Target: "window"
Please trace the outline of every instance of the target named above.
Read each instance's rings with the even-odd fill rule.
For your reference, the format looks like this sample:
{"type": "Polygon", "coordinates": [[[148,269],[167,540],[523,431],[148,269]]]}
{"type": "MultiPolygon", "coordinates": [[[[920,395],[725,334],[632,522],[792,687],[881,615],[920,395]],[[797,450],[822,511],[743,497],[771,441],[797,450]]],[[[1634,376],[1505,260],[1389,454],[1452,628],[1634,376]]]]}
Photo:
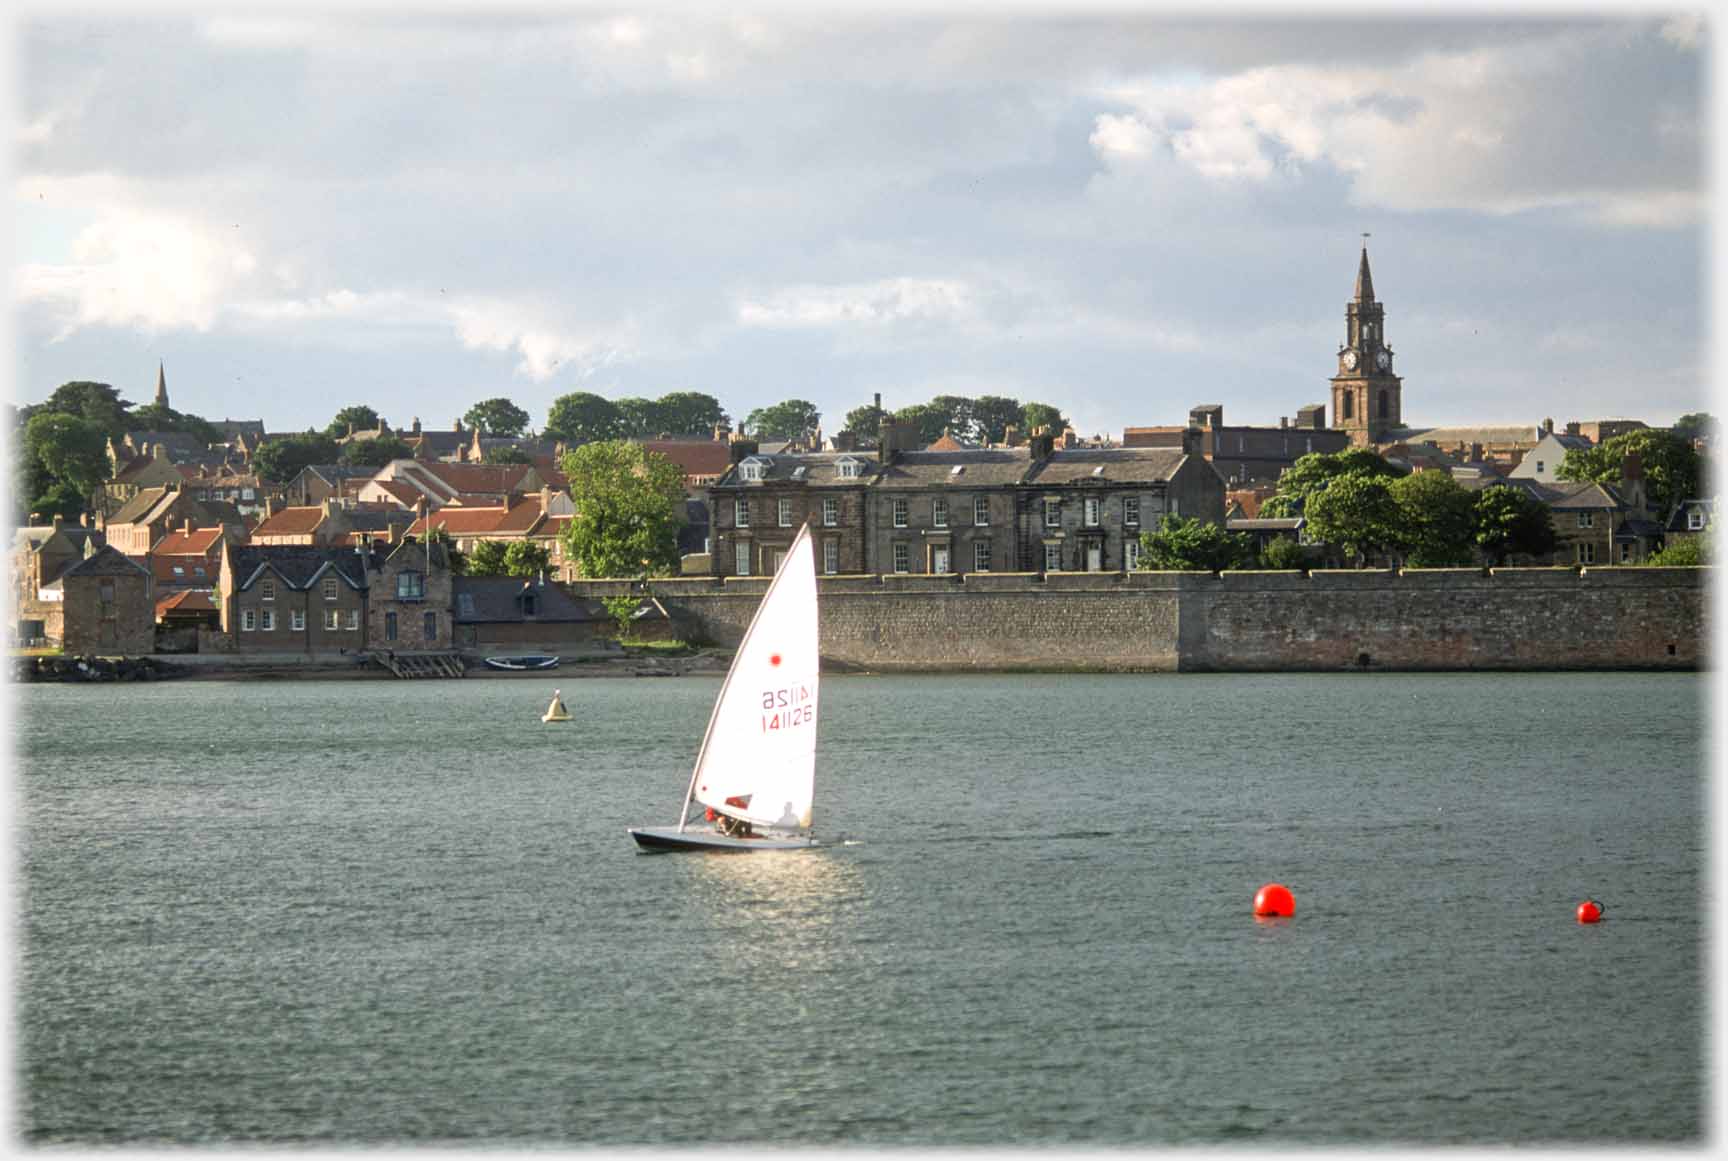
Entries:
{"type": "Polygon", "coordinates": [[[1140,541],[1136,538],[1130,538],[1124,541],[1124,552],[1125,568],[1128,572],[1138,569],[1140,553],[1140,541]]]}
{"type": "Polygon", "coordinates": [[[241,614],[241,629],[248,632],[255,631],[257,626],[256,621],[256,611],[252,609],[244,609],[241,614]]]}
{"type": "Polygon", "coordinates": [[[206,568],[202,565],[193,565],[193,571],[194,575],[199,578],[207,578],[206,568]]]}
{"type": "Polygon", "coordinates": [[[437,637],[437,614],[433,611],[425,611],[424,616],[424,637],[427,644],[435,641],[437,637]]]}
{"type": "Polygon", "coordinates": [[[338,580],[334,577],[326,577],[322,584],[322,591],[323,599],[327,601],[335,601],[338,597],[338,580]]]}
{"type": "Polygon", "coordinates": [[[457,597],[459,615],[468,618],[474,617],[476,609],[472,593],[460,593],[457,597]]]}
{"type": "Polygon", "coordinates": [[[394,642],[398,637],[398,620],[396,611],[388,611],[385,615],[385,640],[394,642]]]}
{"type": "Polygon", "coordinates": [[[398,574],[396,596],[397,600],[420,600],[424,598],[424,577],[422,573],[412,570],[405,570],[398,574]]]}
{"type": "Polygon", "coordinates": [[[823,526],[832,527],[837,526],[839,514],[839,499],[830,497],[823,500],[823,526]]]}
{"type": "Polygon", "coordinates": [[[1535,472],[1539,474],[1543,473],[1545,470],[1545,465],[1544,461],[1537,460],[1535,464],[1535,472]]]}
{"type": "Polygon", "coordinates": [[[979,526],[989,526],[989,511],[988,498],[984,496],[977,496],[974,501],[974,525],[979,526]]]}
{"type": "Polygon", "coordinates": [[[274,580],[270,578],[265,578],[260,584],[260,596],[263,601],[274,601],[276,594],[276,589],[274,580]]]}
{"type": "Polygon", "coordinates": [[[185,570],[183,566],[177,564],[172,566],[172,572],[175,577],[183,577],[185,574],[185,570]]]}
{"type": "Polygon", "coordinates": [[[1169,501],[1169,515],[1174,516],[1179,516],[1179,501],[1173,496],[1169,501]]]}
{"type": "Polygon", "coordinates": [[[1582,542],[1577,545],[1577,561],[1581,564],[1595,564],[1595,555],[1596,545],[1591,542],[1582,542]]]}
{"type": "Polygon", "coordinates": [[[892,505],[892,518],[893,526],[897,528],[907,527],[908,519],[908,502],[904,499],[894,499],[892,505]]]}
{"type": "Polygon", "coordinates": [[[860,474],[861,461],[847,458],[837,461],[838,474],[840,478],[849,479],[857,478],[860,474]]]}
{"type": "Polygon", "coordinates": [[[242,499],[249,501],[255,499],[254,491],[252,488],[242,488],[240,492],[242,499]]]}
{"type": "Polygon", "coordinates": [[[262,611],[261,627],[261,631],[273,631],[275,625],[274,610],[266,609],[262,611]]]}
{"type": "Polygon", "coordinates": [[[899,573],[909,573],[909,545],[904,542],[896,542],[893,547],[894,572],[899,573]]]}
{"type": "Polygon", "coordinates": [[[341,610],[331,608],[324,611],[324,628],[327,630],[339,630],[341,625],[341,610]]]}
{"type": "Polygon", "coordinates": [[[1688,531],[1699,531],[1704,529],[1706,525],[1706,517],[1703,509],[1695,507],[1688,511],[1687,522],[1688,531]]]}
{"type": "Polygon", "coordinates": [[[741,576],[751,576],[751,546],[749,541],[735,543],[735,574],[741,576]]]}
{"type": "Polygon", "coordinates": [[[740,474],[742,479],[749,481],[759,481],[763,479],[767,465],[765,461],[753,457],[743,460],[740,466],[740,474]]]}
{"type": "Polygon", "coordinates": [[[347,616],[347,629],[351,631],[357,631],[360,627],[360,614],[358,609],[349,609],[347,616]]]}
{"type": "Polygon", "coordinates": [[[1632,559],[1632,542],[1628,541],[1621,544],[1620,563],[1631,563],[1632,559]]]}
{"type": "Polygon", "coordinates": [[[734,505],[734,523],[737,528],[750,528],[750,520],[749,501],[744,499],[736,499],[734,505]]]}
{"type": "Polygon", "coordinates": [[[1096,527],[1100,524],[1101,508],[1101,499],[1094,497],[1087,497],[1084,502],[1084,520],[1087,527],[1096,527]]]}
{"type": "Polygon", "coordinates": [[[991,543],[988,539],[974,540],[974,571],[981,572],[986,572],[990,570],[991,560],[991,543]]]}
{"type": "Polygon", "coordinates": [[[792,501],[788,498],[780,498],[777,503],[777,522],[779,527],[790,527],[792,523],[792,501]]]}
{"type": "Polygon", "coordinates": [[[1139,497],[1125,497],[1123,503],[1123,521],[1126,526],[1139,526],[1139,497]]]}
{"type": "Polygon", "coordinates": [[[1044,571],[1059,571],[1061,567],[1061,545],[1052,543],[1044,545],[1044,571]]]}
{"type": "Polygon", "coordinates": [[[1383,419],[1389,418],[1389,394],[1387,390],[1383,388],[1379,391],[1378,402],[1379,417],[1383,419]]]}
{"type": "Polygon", "coordinates": [[[99,586],[99,600],[103,603],[113,603],[115,599],[115,584],[111,581],[102,581],[99,586]]]}
{"type": "Polygon", "coordinates": [[[1045,526],[1060,526],[1061,521],[1060,512],[1060,500],[1047,499],[1043,501],[1044,517],[1045,526]]]}
{"type": "Polygon", "coordinates": [[[1343,418],[1350,419],[1354,417],[1354,397],[1352,392],[1347,391],[1342,394],[1342,404],[1343,418]]]}
{"type": "Polygon", "coordinates": [[[937,498],[933,500],[932,513],[933,527],[943,528],[948,526],[948,506],[946,498],[937,498]]]}
{"type": "Polygon", "coordinates": [[[823,571],[827,574],[838,573],[839,543],[836,539],[829,539],[824,541],[823,550],[823,571]]]}
{"type": "Polygon", "coordinates": [[[1594,527],[1594,512],[1580,511],[1577,515],[1577,526],[1580,528],[1590,528],[1594,527]]]}
{"type": "Polygon", "coordinates": [[[297,609],[291,611],[290,617],[291,621],[291,629],[297,632],[306,630],[306,618],[304,610],[297,609]]]}

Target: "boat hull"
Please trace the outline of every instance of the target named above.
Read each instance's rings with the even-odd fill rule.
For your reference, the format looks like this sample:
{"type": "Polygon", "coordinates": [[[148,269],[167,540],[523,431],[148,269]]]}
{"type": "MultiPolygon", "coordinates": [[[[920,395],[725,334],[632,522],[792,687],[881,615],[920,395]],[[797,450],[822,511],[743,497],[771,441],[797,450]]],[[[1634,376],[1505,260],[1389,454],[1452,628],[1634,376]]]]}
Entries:
{"type": "Polygon", "coordinates": [[[815,838],[806,836],[756,835],[746,838],[727,836],[705,827],[679,830],[675,827],[628,828],[629,833],[643,851],[656,853],[705,851],[720,853],[747,853],[772,850],[778,851],[807,849],[821,845],[815,838]]]}
{"type": "Polygon", "coordinates": [[[558,656],[542,655],[528,655],[516,657],[489,657],[484,659],[484,663],[490,668],[516,672],[551,669],[558,666],[559,660],[558,656]]]}

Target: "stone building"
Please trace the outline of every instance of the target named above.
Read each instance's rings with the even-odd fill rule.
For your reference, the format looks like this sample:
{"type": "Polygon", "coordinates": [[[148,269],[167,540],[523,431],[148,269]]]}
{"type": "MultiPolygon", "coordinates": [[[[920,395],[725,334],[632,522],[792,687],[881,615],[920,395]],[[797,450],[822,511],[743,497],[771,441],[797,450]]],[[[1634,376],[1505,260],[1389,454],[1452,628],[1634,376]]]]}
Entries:
{"type": "Polygon", "coordinates": [[[732,444],[739,461],[726,470],[710,489],[709,517],[712,541],[713,571],[718,575],[770,575],[775,569],[802,525],[811,524],[815,535],[815,559],[818,570],[829,574],[866,572],[865,488],[881,469],[874,456],[845,452],[816,452],[786,455],[761,455],[754,441],[739,439],[732,444]]]}
{"type": "Polygon", "coordinates": [[[109,544],[129,556],[143,558],[164,535],[189,521],[198,526],[224,525],[239,533],[245,529],[230,506],[198,500],[178,483],[165,486],[142,489],[106,521],[103,529],[109,544]],[[232,514],[233,519],[223,519],[232,514]]]}
{"type": "Polygon", "coordinates": [[[365,648],[367,636],[369,554],[362,550],[295,545],[235,545],[224,543],[218,588],[222,631],[239,651],[339,652],[365,648]]]}
{"type": "Polygon", "coordinates": [[[370,595],[368,642],[370,648],[403,651],[448,651],[453,649],[453,576],[447,551],[441,543],[425,544],[421,538],[409,537],[394,546],[386,557],[374,557],[368,572],[370,595]]]}
{"type": "Polygon", "coordinates": [[[1186,440],[1196,440],[1199,453],[1230,486],[1238,488],[1274,483],[1280,474],[1302,456],[1310,453],[1332,454],[1351,447],[1350,433],[1325,427],[1325,405],[1317,404],[1301,407],[1294,419],[1282,418],[1278,426],[1224,425],[1224,408],[1216,403],[1191,407],[1187,426],[1125,427],[1122,442],[1124,448],[1181,448],[1186,440]]]}
{"type": "Polygon", "coordinates": [[[1346,337],[1338,352],[1338,372],[1331,381],[1333,427],[1348,434],[1353,445],[1369,446],[1397,438],[1390,434],[1402,428],[1402,379],[1393,373],[1394,351],[1386,341],[1383,307],[1375,298],[1366,246],[1362,248],[1354,295],[1346,309],[1346,337]]]}
{"type": "Polygon", "coordinates": [[[49,524],[31,526],[17,530],[11,555],[12,604],[10,625],[15,640],[27,642],[40,640],[58,644],[63,634],[63,591],[54,584],[65,571],[99,551],[105,542],[103,534],[83,524],[68,524],[58,515],[49,524]]]}
{"type": "Polygon", "coordinates": [[[150,654],[155,649],[155,611],[151,573],[111,546],[104,546],[64,571],[49,587],[59,588],[62,611],[61,649],[73,654],[150,654]]]}

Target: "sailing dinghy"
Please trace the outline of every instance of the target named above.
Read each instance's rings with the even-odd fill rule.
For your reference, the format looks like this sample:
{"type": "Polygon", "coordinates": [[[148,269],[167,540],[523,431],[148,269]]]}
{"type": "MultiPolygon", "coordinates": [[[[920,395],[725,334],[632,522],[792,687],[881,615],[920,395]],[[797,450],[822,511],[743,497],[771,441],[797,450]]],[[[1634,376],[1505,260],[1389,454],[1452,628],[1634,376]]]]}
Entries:
{"type": "Polygon", "coordinates": [[[740,644],[714,706],[676,827],[628,828],[636,843],[645,851],[750,851],[801,849],[819,845],[811,832],[819,677],[817,591],[810,531],[804,526],[781,563],[740,644]]]}

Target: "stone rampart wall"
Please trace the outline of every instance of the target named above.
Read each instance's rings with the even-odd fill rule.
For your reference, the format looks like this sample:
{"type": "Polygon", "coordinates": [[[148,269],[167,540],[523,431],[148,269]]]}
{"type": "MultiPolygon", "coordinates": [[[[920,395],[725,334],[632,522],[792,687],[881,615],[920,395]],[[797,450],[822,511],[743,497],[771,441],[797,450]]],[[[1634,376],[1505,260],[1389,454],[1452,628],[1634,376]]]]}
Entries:
{"type": "MultiPolygon", "coordinates": [[[[1708,639],[1708,569],[1534,569],[1189,573],[1178,572],[844,576],[820,579],[822,656],[835,667],[883,671],[942,670],[1230,671],[1701,668],[1708,639]]],[[[651,588],[687,636],[721,645],[736,645],[768,584],[767,577],[658,579],[651,588]]],[[[564,586],[575,597],[598,597],[632,590],[629,581],[575,581],[564,586]]]]}

